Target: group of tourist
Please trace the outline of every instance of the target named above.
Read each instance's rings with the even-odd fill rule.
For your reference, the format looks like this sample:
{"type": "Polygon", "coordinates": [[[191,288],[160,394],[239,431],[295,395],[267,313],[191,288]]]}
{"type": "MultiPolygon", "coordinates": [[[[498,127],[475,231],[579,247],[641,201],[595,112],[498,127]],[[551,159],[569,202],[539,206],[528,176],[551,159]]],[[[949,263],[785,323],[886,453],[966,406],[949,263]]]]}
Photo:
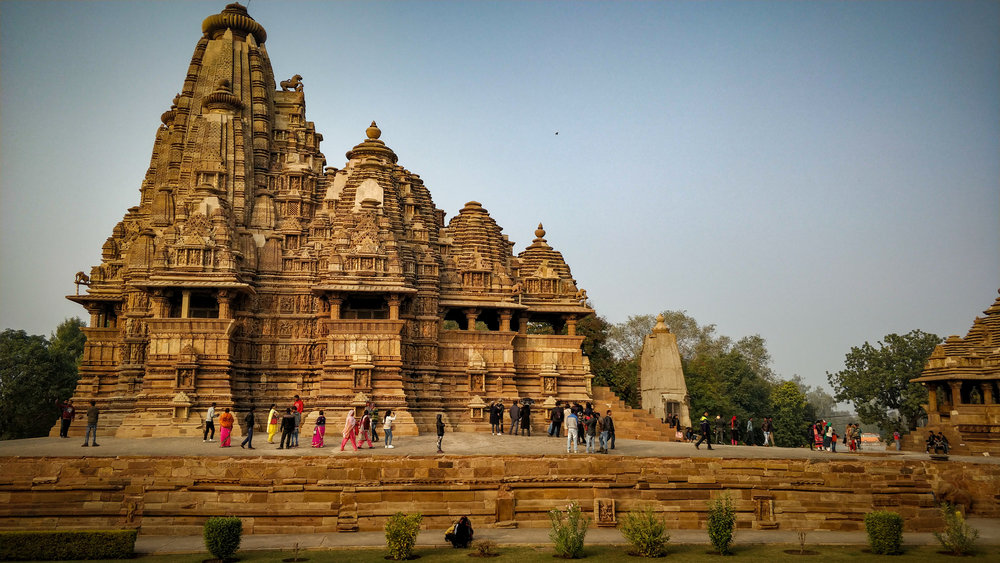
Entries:
{"type": "MultiPolygon", "coordinates": [[[[99,421],[99,410],[96,405],[96,401],[92,399],[89,403],[86,413],[87,421],[85,437],[82,447],[86,447],[91,446],[96,447],[100,445],[96,442],[98,419],[99,421]]],[[[59,436],[62,438],[68,438],[69,429],[76,412],[71,399],[67,399],[63,401],[56,400],[56,406],[60,412],[60,429],[59,436]]]]}
{"type": "Polygon", "coordinates": [[[929,435],[926,441],[926,453],[931,453],[932,449],[935,455],[943,452],[947,456],[950,449],[950,444],[948,440],[942,432],[935,433],[934,431],[929,431],[929,435]]]}
{"type": "Polygon", "coordinates": [[[832,424],[824,420],[818,420],[810,426],[810,448],[816,451],[824,451],[836,453],[837,443],[842,440],[848,447],[848,450],[852,452],[861,450],[861,443],[862,433],[859,425],[855,423],[847,424],[843,438],[838,433],[832,424]]]}
{"type": "Polygon", "coordinates": [[[585,453],[609,453],[609,449],[615,449],[615,428],[611,410],[607,410],[604,417],[588,402],[583,406],[577,403],[562,405],[558,403],[553,407],[553,411],[550,416],[550,436],[558,436],[559,425],[555,420],[560,420],[567,433],[567,453],[578,453],[578,445],[585,445],[585,453]],[[561,417],[554,411],[561,410],[561,417]]]}
{"type": "Polygon", "coordinates": [[[523,399],[515,400],[507,410],[504,406],[503,400],[499,399],[489,405],[488,412],[492,435],[504,435],[504,419],[505,413],[509,416],[511,423],[508,433],[510,435],[517,435],[520,430],[520,435],[531,435],[531,407],[534,402],[530,399],[523,399]]]}

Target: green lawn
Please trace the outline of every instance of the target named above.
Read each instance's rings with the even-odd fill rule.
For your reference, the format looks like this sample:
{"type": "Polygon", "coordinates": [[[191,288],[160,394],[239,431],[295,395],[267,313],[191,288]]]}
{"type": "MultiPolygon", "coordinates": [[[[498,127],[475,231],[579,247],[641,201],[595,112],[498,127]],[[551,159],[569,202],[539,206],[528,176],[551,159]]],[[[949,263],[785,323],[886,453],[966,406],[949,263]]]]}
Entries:
{"type": "MultiPolygon", "coordinates": [[[[904,554],[897,556],[876,556],[866,553],[864,546],[812,546],[815,555],[786,554],[786,550],[797,550],[799,546],[785,545],[764,545],[734,546],[734,556],[723,557],[709,552],[710,547],[705,545],[672,545],[663,561],[699,562],[703,561],[720,562],[796,560],[826,563],[864,561],[890,561],[894,563],[917,562],[921,563],[931,560],[951,560],[950,556],[939,553],[940,547],[919,547],[907,548],[904,554]]],[[[350,562],[355,563],[385,563],[386,550],[381,548],[302,551],[299,555],[312,563],[350,562]]],[[[499,547],[500,556],[486,559],[492,563],[556,562],[551,546],[532,547],[499,547]]],[[[473,551],[447,548],[415,549],[417,561],[470,563],[481,559],[468,556],[473,551]]],[[[603,563],[624,561],[636,563],[644,559],[627,555],[628,546],[586,546],[584,560],[603,563]]],[[[177,555],[143,556],[131,560],[143,563],[201,563],[212,556],[207,553],[177,555]]],[[[240,552],[236,555],[241,563],[265,562],[276,563],[293,556],[291,550],[281,551],[256,551],[240,552]]],[[[975,557],[954,558],[955,561],[1000,561],[1000,546],[980,547],[975,557]]]]}

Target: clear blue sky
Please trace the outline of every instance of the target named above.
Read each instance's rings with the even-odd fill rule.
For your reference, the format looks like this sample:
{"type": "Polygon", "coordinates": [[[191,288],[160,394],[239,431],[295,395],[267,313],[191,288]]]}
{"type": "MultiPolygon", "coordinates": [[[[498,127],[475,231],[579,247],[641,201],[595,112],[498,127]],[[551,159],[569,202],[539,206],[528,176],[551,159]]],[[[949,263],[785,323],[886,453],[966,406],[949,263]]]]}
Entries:
{"type": "MultiPolygon", "coordinates": [[[[630,316],[677,308],[735,338],[757,332],[766,339],[779,375],[825,384],[825,371],[838,371],[849,347],[912,329],[963,335],[1000,289],[1000,10],[999,2],[284,2],[253,0],[248,10],[268,31],[267,45],[277,79],[303,75],[309,120],[315,121],[329,165],[338,167],[373,118],[405,167],[420,174],[449,218],[468,200],[481,201],[521,250],[530,243],[537,222],[544,222],[549,243],[562,252],[599,313],[616,323],[630,316]]],[[[159,119],[181,87],[204,17],[220,11],[226,2],[3,2],[0,8],[0,325],[48,335],[64,317],[87,315],[62,297],[73,292],[73,273],[99,263],[102,243],[129,206],[136,205],[159,119]]]]}

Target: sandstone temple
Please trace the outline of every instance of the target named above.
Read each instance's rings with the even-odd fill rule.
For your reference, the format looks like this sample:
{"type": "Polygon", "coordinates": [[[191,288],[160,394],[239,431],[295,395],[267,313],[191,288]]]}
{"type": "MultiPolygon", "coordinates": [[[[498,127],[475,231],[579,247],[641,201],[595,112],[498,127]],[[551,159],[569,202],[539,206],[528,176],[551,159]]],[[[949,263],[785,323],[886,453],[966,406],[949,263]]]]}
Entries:
{"type": "Polygon", "coordinates": [[[921,376],[911,381],[920,383],[928,389],[928,402],[924,407],[928,417],[927,424],[904,437],[906,449],[923,452],[928,431],[943,432],[948,439],[953,453],[968,455],[1000,455],[1000,296],[984,313],[985,317],[977,317],[964,339],[955,334],[936,347],[927,362],[921,376]]]}
{"type": "MultiPolygon", "coordinates": [[[[98,401],[104,426],[122,436],[195,435],[210,402],[243,410],[254,404],[260,416],[272,402],[287,407],[298,393],[311,411],[359,408],[371,400],[398,413],[398,434],[429,432],[440,411],[453,428],[488,429],[488,403],[525,397],[550,406],[557,400],[592,400],[590,367],[575,329],[578,320],[592,312],[562,255],[548,244],[541,223],[531,244],[515,255],[515,246],[481,204],[472,200],[447,221],[420,177],[402,166],[373,121],[340,168],[329,166],[320,146],[323,137],[307,119],[301,75],[276,84],[265,44],[266,30],[237,3],[205,19],[182,88],[162,117],[137,205],[128,209],[103,246],[101,264],[77,275],[78,294],[67,297],[87,309],[90,318],[76,399],[98,401]]],[[[537,424],[543,424],[543,409],[537,408],[537,424]]]]}

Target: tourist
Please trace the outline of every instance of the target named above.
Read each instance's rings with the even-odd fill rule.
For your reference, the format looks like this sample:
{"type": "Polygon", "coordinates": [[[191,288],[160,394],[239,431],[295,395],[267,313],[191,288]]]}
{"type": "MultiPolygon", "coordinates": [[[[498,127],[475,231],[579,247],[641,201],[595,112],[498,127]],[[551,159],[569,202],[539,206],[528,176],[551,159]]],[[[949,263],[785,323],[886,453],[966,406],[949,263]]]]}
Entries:
{"type": "Polygon", "coordinates": [[[275,403],[272,403],[268,414],[268,424],[267,429],[268,437],[267,442],[273,444],[274,435],[278,432],[280,420],[279,419],[279,414],[275,403]]]}
{"type": "Polygon", "coordinates": [[[822,421],[816,421],[812,428],[813,432],[813,446],[816,451],[824,451],[824,438],[823,425],[822,421]]]}
{"type": "Polygon", "coordinates": [[[86,412],[87,420],[85,439],[82,447],[87,447],[92,435],[92,446],[96,447],[100,445],[96,441],[97,428],[99,416],[99,410],[96,405],[96,401],[92,399],[86,412]]]}
{"type": "Polygon", "coordinates": [[[358,450],[356,440],[358,428],[358,422],[355,416],[354,409],[349,409],[347,415],[342,433],[343,438],[341,446],[341,450],[342,452],[349,441],[356,452],[358,450]]]}
{"type": "Polygon", "coordinates": [[[369,412],[369,417],[371,421],[371,436],[373,441],[377,443],[380,439],[377,431],[378,421],[380,420],[378,408],[373,402],[369,402],[370,407],[369,412]]]}
{"type": "Polygon", "coordinates": [[[326,419],[324,411],[320,409],[319,415],[316,421],[312,441],[311,447],[316,448],[324,448],[324,443],[326,419]]]}
{"type": "Polygon", "coordinates": [[[216,415],[215,411],[216,403],[212,402],[206,413],[205,422],[205,427],[203,437],[203,442],[207,442],[210,440],[214,440],[215,428],[214,423],[214,419],[216,415]]]}
{"type": "Polygon", "coordinates": [[[278,449],[292,448],[292,438],[295,428],[295,419],[293,414],[291,408],[286,408],[285,414],[281,418],[280,426],[281,436],[278,449]]]}
{"type": "MultiPolygon", "coordinates": [[[[608,409],[608,413],[604,417],[604,432],[609,436],[605,440],[613,451],[615,448],[615,421],[611,417],[611,409],[608,409]]],[[[603,453],[608,453],[606,449],[603,453]]]]}
{"type": "Polygon", "coordinates": [[[453,547],[458,548],[466,548],[473,539],[474,532],[470,521],[467,516],[463,516],[445,532],[445,540],[452,543],[453,547]]]}
{"type": "Polygon", "coordinates": [[[935,453],[938,453],[942,450],[945,455],[949,455],[950,445],[948,440],[942,432],[938,432],[935,441],[935,453]]]}
{"type": "Polygon", "coordinates": [[[926,448],[924,453],[930,453],[931,449],[935,447],[936,443],[936,436],[934,432],[930,431],[927,439],[925,443],[926,448]]]}
{"type": "Polygon", "coordinates": [[[762,423],[761,428],[763,435],[763,446],[767,447],[774,445],[771,439],[771,418],[766,416],[762,423]]]}
{"type": "Polygon", "coordinates": [[[709,450],[713,450],[709,436],[711,430],[707,411],[705,411],[699,421],[701,437],[699,439],[695,444],[696,449],[700,449],[700,444],[705,441],[709,450]]]}
{"type": "Polygon", "coordinates": [[[680,426],[680,421],[679,417],[676,413],[672,415],[672,425],[674,428],[679,430],[681,425],[680,426]]]}
{"type": "Polygon", "coordinates": [[[853,438],[853,434],[854,428],[853,424],[848,424],[845,429],[844,440],[848,447],[848,452],[853,452],[855,449],[855,444],[853,438]]]}
{"type": "Polygon", "coordinates": [[[56,405],[60,410],[60,429],[59,436],[62,438],[68,438],[68,432],[71,422],[75,415],[75,408],[72,404],[72,400],[67,398],[64,402],[57,400],[56,405]]]}
{"type": "Polygon", "coordinates": [[[730,433],[731,445],[738,445],[738,433],[739,435],[737,415],[733,415],[730,421],[730,433]]]}
{"type": "Polygon", "coordinates": [[[393,423],[396,417],[392,413],[391,409],[387,409],[383,422],[383,429],[385,437],[385,448],[394,448],[393,441],[393,423]]]}
{"type": "Polygon", "coordinates": [[[899,432],[898,429],[893,432],[893,438],[895,445],[896,452],[901,450],[901,437],[899,432]]]}
{"type": "Polygon", "coordinates": [[[518,400],[515,400],[509,408],[509,412],[511,423],[509,434],[512,435],[517,435],[521,419],[520,414],[521,411],[518,400]]]}
{"type": "Polygon", "coordinates": [[[489,406],[489,417],[491,428],[491,435],[497,435],[497,426],[498,422],[497,411],[497,406],[496,402],[491,402],[489,406]]]}
{"type": "Polygon", "coordinates": [[[442,449],[442,442],[445,430],[445,425],[442,419],[442,414],[438,413],[436,419],[437,443],[437,453],[444,453],[442,449]]]}
{"type": "Polygon", "coordinates": [[[527,399],[523,400],[520,415],[520,430],[522,437],[527,431],[527,436],[531,437],[530,409],[531,405],[531,401],[527,399]]]}
{"type": "Polygon", "coordinates": [[[504,421],[505,407],[502,399],[498,399],[496,406],[496,418],[497,422],[496,427],[497,428],[496,435],[503,435],[504,425],[504,421]]]}
{"type": "Polygon", "coordinates": [[[568,435],[568,426],[567,421],[572,411],[570,403],[566,403],[563,407],[562,412],[562,420],[563,428],[568,435]]]}
{"type": "Polygon", "coordinates": [[[833,431],[833,424],[828,424],[824,422],[824,448],[827,452],[831,451],[831,447],[833,431]]]}
{"type": "Polygon", "coordinates": [[[859,426],[856,422],[854,426],[855,428],[854,436],[855,442],[855,447],[856,451],[860,451],[862,443],[862,433],[859,426]]]}
{"type": "Polygon", "coordinates": [[[753,417],[748,417],[746,427],[745,444],[751,446],[756,445],[755,442],[754,430],[753,417]]]}
{"type": "Polygon", "coordinates": [[[245,437],[241,443],[241,450],[245,447],[252,450],[255,449],[252,445],[252,440],[255,422],[254,406],[251,402],[248,413],[245,416],[244,420],[246,428],[246,433],[245,437]]]}
{"type": "Polygon", "coordinates": [[[599,416],[592,411],[590,416],[585,416],[586,453],[595,453],[595,442],[599,420],[599,416]]]}
{"type": "Polygon", "coordinates": [[[235,419],[229,408],[227,406],[220,417],[220,447],[231,447],[231,435],[235,419]]]}
{"type": "Polygon", "coordinates": [[[567,431],[567,453],[570,453],[570,447],[572,446],[572,453],[578,453],[578,416],[575,409],[571,409],[565,418],[567,431]]]}
{"type": "Polygon", "coordinates": [[[722,443],[724,434],[724,430],[725,422],[721,415],[717,415],[715,419],[715,440],[714,440],[717,445],[722,443]]]}
{"type": "Polygon", "coordinates": [[[547,433],[549,437],[560,437],[561,425],[562,427],[563,409],[557,401],[555,405],[550,412],[550,424],[547,433]]]}
{"type": "Polygon", "coordinates": [[[838,441],[838,435],[831,425],[831,431],[830,429],[831,439],[831,453],[836,453],[836,445],[838,441]]]}
{"type": "Polygon", "coordinates": [[[299,395],[294,395],[293,409],[294,407],[293,415],[295,418],[295,429],[293,435],[294,448],[299,446],[299,437],[300,433],[302,416],[304,409],[304,404],[299,395]]]}
{"type": "Polygon", "coordinates": [[[585,441],[585,429],[584,425],[585,421],[585,410],[578,404],[580,403],[575,403],[574,406],[576,409],[578,425],[578,437],[579,445],[584,445],[585,441]]]}
{"type": "Polygon", "coordinates": [[[361,420],[359,424],[360,428],[360,438],[358,441],[359,447],[363,447],[366,440],[368,443],[368,449],[372,449],[373,445],[371,435],[373,423],[368,412],[364,411],[361,420]]]}

